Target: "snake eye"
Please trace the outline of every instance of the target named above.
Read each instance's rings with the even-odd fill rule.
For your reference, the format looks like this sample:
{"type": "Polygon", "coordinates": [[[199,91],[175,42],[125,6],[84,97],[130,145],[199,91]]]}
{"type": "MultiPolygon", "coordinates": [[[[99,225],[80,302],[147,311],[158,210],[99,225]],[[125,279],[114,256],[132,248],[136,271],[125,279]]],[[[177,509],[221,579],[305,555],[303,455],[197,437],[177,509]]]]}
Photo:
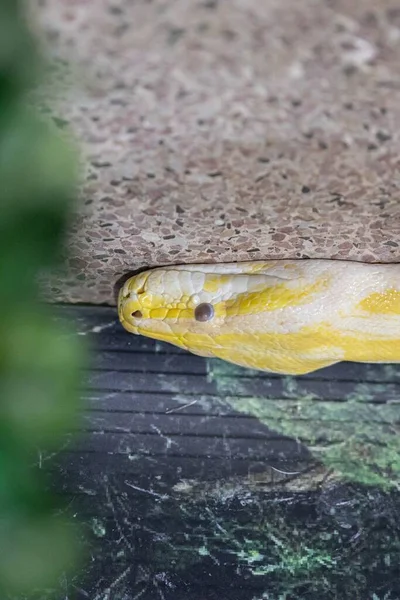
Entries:
{"type": "Polygon", "coordinates": [[[143,315],[141,311],[139,310],[137,310],[132,313],[131,314],[132,317],[139,319],[143,317],[143,315]]]}
{"type": "Polygon", "coordinates": [[[211,320],[214,316],[214,309],[212,305],[208,303],[201,303],[196,307],[194,312],[196,321],[203,322],[205,322],[211,320]]]}

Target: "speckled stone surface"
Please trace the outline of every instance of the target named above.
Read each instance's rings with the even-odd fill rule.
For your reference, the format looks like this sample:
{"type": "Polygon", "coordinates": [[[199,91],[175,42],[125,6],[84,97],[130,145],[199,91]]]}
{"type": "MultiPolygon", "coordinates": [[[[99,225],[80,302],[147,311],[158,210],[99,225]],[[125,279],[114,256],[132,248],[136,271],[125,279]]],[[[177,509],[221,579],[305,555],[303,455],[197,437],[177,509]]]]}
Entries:
{"type": "Polygon", "coordinates": [[[69,122],[83,146],[87,161],[86,180],[82,187],[82,202],[69,238],[70,254],[67,272],[52,283],[56,300],[113,303],[113,285],[123,273],[146,266],[188,262],[317,257],[393,262],[400,260],[400,6],[395,0],[262,0],[50,0],[40,2],[38,18],[50,52],[74,65],[80,83],[56,105],[60,116],[69,122]]]}

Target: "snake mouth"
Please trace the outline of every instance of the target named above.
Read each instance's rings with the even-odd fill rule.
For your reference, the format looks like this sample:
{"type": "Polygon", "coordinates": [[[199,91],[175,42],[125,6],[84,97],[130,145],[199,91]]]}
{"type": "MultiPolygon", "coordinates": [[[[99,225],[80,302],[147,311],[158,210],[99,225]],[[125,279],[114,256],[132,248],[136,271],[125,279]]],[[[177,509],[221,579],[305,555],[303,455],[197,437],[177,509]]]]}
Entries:
{"type": "Polygon", "coordinates": [[[130,300],[129,280],[127,280],[124,285],[119,291],[118,298],[118,316],[121,323],[124,328],[125,329],[132,333],[138,333],[138,329],[134,326],[133,322],[135,314],[141,311],[136,310],[132,310],[130,316],[127,310],[127,304],[130,300]]]}

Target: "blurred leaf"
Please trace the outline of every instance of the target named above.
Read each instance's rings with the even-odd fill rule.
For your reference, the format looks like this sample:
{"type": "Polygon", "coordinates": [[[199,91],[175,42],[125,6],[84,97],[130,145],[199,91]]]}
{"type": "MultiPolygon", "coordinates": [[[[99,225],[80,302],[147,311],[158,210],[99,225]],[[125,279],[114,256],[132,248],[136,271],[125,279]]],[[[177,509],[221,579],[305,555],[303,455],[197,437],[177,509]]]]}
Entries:
{"type": "Polygon", "coordinates": [[[61,571],[67,565],[71,565],[76,558],[77,544],[76,534],[70,523],[58,517],[44,517],[28,520],[21,520],[4,525],[0,525],[0,551],[2,558],[0,562],[0,579],[8,593],[31,593],[44,587],[56,585],[61,571]]]}
{"type": "Polygon", "coordinates": [[[33,211],[43,211],[43,214],[57,212],[62,218],[68,208],[76,188],[76,157],[62,140],[56,128],[40,118],[28,107],[21,105],[8,111],[7,120],[3,125],[0,149],[0,173],[2,182],[1,191],[2,208],[5,212],[2,225],[20,215],[22,210],[33,211]]]}
{"type": "Polygon", "coordinates": [[[7,106],[11,105],[16,96],[22,93],[36,83],[40,72],[40,63],[38,53],[32,37],[27,31],[23,16],[23,3],[19,0],[1,0],[0,7],[0,105],[7,106]]]}
{"type": "Polygon", "coordinates": [[[23,3],[16,0],[0,0],[0,342],[0,599],[9,593],[34,595],[35,591],[54,586],[64,570],[71,565],[76,554],[76,541],[71,525],[55,515],[55,500],[46,490],[47,482],[43,472],[37,467],[42,451],[61,444],[61,435],[72,429],[77,413],[80,374],[84,360],[84,350],[76,337],[56,324],[49,308],[39,304],[38,278],[44,270],[60,264],[77,184],[77,166],[76,153],[52,124],[44,120],[28,105],[27,98],[37,83],[42,69],[40,56],[23,15],[23,3]]]}
{"type": "Polygon", "coordinates": [[[1,439],[0,450],[0,514],[4,518],[13,518],[15,514],[26,516],[28,514],[44,511],[49,509],[49,505],[52,504],[49,498],[43,496],[43,490],[41,486],[43,481],[36,471],[32,469],[32,454],[28,454],[20,448],[16,448],[11,452],[13,447],[7,437],[7,431],[2,423],[0,430],[1,439]]]}

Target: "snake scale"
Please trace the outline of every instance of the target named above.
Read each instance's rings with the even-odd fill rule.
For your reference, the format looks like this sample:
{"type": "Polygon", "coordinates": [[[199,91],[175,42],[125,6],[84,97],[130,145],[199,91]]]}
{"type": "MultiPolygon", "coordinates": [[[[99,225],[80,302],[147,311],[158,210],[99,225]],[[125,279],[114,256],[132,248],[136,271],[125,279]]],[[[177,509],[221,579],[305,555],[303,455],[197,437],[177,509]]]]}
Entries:
{"type": "Polygon", "coordinates": [[[129,278],[120,290],[118,304],[119,317],[122,324],[128,331],[171,343],[202,356],[215,357],[243,366],[270,372],[295,375],[308,373],[340,361],[371,362],[400,362],[400,264],[370,264],[347,261],[312,260],[281,260],[218,264],[193,264],[151,269],[129,278]]]}

